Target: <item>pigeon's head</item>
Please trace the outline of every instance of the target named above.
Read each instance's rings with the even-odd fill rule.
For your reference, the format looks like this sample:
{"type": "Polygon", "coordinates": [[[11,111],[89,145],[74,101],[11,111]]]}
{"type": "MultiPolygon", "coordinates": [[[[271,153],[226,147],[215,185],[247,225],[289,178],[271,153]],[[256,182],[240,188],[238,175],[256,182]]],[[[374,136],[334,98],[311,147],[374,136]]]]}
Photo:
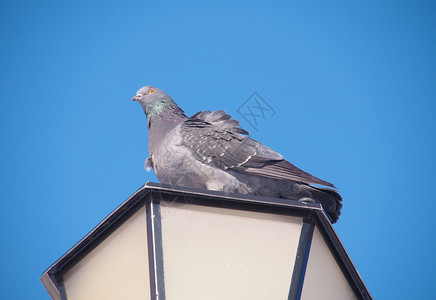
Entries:
{"type": "Polygon", "coordinates": [[[132,97],[132,101],[137,101],[142,107],[147,116],[154,113],[157,113],[162,110],[163,107],[173,102],[172,100],[166,93],[159,89],[151,86],[145,86],[138,90],[136,96],[132,97]]]}
{"type": "Polygon", "coordinates": [[[184,115],[183,111],[177,105],[165,92],[157,88],[150,86],[145,86],[138,90],[136,96],[133,97],[132,100],[138,102],[142,107],[148,119],[150,119],[158,115],[161,115],[165,113],[170,113],[180,114],[184,115]]]}
{"type": "Polygon", "coordinates": [[[136,101],[140,103],[142,107],[148,107],[153,104],[170,98],[166,93],[159,89],[151,86],[145,86],[138,90],[136,96],[132,97],[132,101],[136,101]]]}

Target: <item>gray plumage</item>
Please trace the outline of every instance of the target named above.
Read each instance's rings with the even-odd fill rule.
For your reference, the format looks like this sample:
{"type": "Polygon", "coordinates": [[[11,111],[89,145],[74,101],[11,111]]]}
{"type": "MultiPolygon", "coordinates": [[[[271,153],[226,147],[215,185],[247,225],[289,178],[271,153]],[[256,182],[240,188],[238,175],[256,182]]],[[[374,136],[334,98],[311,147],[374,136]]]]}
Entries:
{"type": "Polygon", "coordinates": [[[188,118],[180,107],[165,93],[157,88],[147,86],[140,89],[132,100],[140,103],[147,117],[147,123],[149,138],[149,156],[146,161],[146,167],[153,169],[159,181],[167,184],[221,191],[232,193],[240,193],[307,201],[313,200],[321,203],[333,223],[339,219],[342,198],[335,189],[334,185],[303,171],[284,159],[280,154],[264,145],[246,136],[249,132],[239,127],[240,123],[222,110],[213,112],[207,110],[199,112],[188,118]],[[312,184],[321,185],[326,187],[312,186],[312,184]]]}

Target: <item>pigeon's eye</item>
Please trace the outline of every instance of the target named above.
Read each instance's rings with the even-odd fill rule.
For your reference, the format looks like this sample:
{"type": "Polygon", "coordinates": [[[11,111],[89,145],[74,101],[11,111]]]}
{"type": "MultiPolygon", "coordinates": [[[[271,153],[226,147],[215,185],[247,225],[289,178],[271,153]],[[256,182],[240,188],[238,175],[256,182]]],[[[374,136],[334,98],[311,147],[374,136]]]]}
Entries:
{"type": "Polygon", "coordinates": [[[155,93],[155,90],[154,89],[150,89],[149,93],[151,94],[155,93]]]}

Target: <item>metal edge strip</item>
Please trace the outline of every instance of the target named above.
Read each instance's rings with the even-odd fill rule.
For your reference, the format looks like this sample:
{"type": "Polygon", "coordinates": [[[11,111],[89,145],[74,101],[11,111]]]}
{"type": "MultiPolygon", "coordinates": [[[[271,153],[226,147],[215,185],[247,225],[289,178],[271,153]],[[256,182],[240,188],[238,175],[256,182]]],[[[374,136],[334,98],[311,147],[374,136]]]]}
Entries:
{"type": "Polygon", "coordinates": [[[292,276],[288,300],[300,300],[304,282],[304,281],[310,250],[314,228],[314,224],[312,220],[304,218],[303,221],[297,252],[293,271],[292,276]]]}
{"type": "Polygon", "coordinates": [[[165,300],[164,268],[163,255],[161,222],[160,205],[160,201],[153,198],[152,192],[150,194],[151,200],[146,207],[147,236],[148,242],[149,269],[150,279],[150,287],[151,299],[156,300],[165,300]]]}
{"type": "Polygon", "coordinates": [[[320,231],[323,238],[342,271],[346,279],[349,283],[356,295],[360,299],[367,300],[371,300],[373,299],[351,259],[339,238],[331,224],[327,220],[324,212],[314,211],[315,217],[315,223],[320,231]]]}
{"type": "Polygon", "coordinates": [[[213,191],[201,189],[186,188],[177,186],[172,186],[165,184],[160,184],[151,182],[147,182],[144,187],[150,190],[169,194],[174,193],[182,193],[188,196],[212,198],[227,201],[225,200],[257,204],[266,204],[275,206],[305,209],[313,210],[314,209],[322,211],[322,207],[321,204],[313,202],[302,202],[290,199],[274,198],[260,196],[241,194],[235,194],[218,191],[213,191]]]}
{"type": "Polygon", "coordinates": [[[56,281],[53,280],[48,273],[49,272],[45,272],[41,277],[40,279],[50,296],[53,300],[62,300],[61,297],[58,286],[57,287],[56,281]]]}
{"type": "Polygon", "coordinates": [[[136,210],[132,211],[132,207],[140,207],[140,204],[149,191],[144,185],[120,205],[93,229],[54,263],[41,275],[40,279],[50,296],[55,300],[67,300],[65,289],[62,282],[62,275],[69,266],[74,265],[74,261],[90,252],[94,248],[93,245],[98,239],[107,234],[108,230],[113,231],[120,226],[113,227],[111,225],[120,222],[126,215],[133,214],[136,210]]]}

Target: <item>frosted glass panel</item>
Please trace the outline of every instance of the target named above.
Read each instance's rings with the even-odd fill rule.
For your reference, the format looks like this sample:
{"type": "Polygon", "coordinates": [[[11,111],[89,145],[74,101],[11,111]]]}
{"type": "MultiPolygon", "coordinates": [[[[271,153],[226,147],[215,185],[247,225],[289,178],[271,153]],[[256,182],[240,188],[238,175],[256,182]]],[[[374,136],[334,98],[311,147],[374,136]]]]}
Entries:
{"type": "Polygon", "coordinates": [[[166,300],[195,299],[251,299],[287,299],[302,225],[302,219],[295,217],[202,206],[189,204],[165,203],[161,202],[162,229],[166,300]]]}
{"type": "Polygon", "coordinates": [[[146,211],[144,206],[128,220],[70,270],[64,276],[64,283],[66,290],[68,300],[89,300],[102,299],[109,300],[122,299],[137,300],[150,299],[150,288],[146,224],[146,211]]]}
{"type": "Polygon", "coordinates": [[[320,299],[329,300],[342,300],[357,299],[342,272],[336,262],[318,229],[315,228],[310,251],[302,293],[301,299],[306,300],[316,300],[320,299]]]}

